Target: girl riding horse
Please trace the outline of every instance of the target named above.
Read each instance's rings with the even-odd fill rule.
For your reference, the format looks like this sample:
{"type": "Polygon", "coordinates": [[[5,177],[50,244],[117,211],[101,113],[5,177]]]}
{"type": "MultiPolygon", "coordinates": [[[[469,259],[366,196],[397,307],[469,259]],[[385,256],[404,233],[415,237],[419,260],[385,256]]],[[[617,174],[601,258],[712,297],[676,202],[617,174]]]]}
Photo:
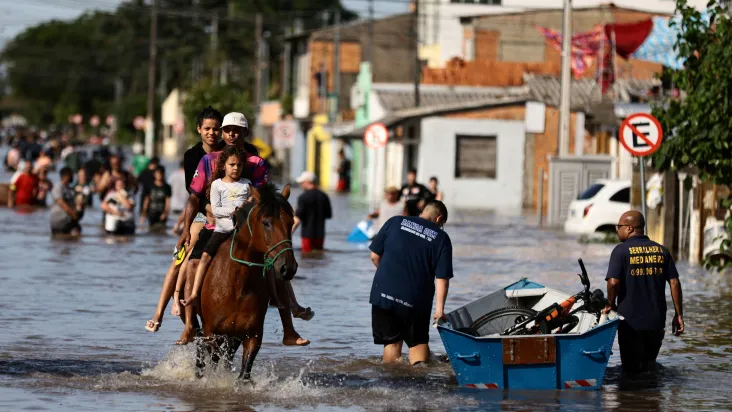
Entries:
{"type": "MultiPolygon", "coordinates": [[[[297,270],[297,265],[292,248],[291,232],[294,221],[294,212],[288,201],[290,190],[289,184],[279,194],[271,183],[259,189],[252,189],[253,204],[246,204],[234,213],[235,231],[221,246],[229,253],[218,253],[213,260],[202,286],[198,305],[203,327],[204,345],[215,363],[225,347],[224,357],[230,362],[239,346],[243,344],[244,350],[240,379],[249,380],[253,363],[262,342],[264,321],[270,296],[265,273],[272,269],[276,276],[289,280],[293,278],[297,270]]],[[[199,344],[197,362],[199,377],[205,365],[201,344],[199,344]]]]}

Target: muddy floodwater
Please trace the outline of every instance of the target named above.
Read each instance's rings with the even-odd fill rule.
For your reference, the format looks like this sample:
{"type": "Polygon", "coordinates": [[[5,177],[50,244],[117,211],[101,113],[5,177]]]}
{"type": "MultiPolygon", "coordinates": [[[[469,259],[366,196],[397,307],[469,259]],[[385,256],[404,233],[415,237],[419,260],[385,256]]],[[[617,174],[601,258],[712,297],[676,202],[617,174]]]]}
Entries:
{"type": "MultiPolygon", "coordinates": [[[[658,373],[630,381],[620,377],[617,343],[601,391],[480,391],[459,388],[449,363],[439,362],[414,368],[404,365],[381,366],[379,348],[372,343],[368,296],[374,270],[365,247],[347,243],[344,238],[367,210],[347,197],[332,196],[335,219],[328,223],[327,252],[305,259],[296,251],[300,266],[294,284],[300,302],[317,312],[312,322],[295,321],[296,329],[313,343],[307,348],[283,347],[281,326],[277,312],[270,308],[266,321],[264,343],[253,370],[254,387],[235,385],[236,372],[218,372],[198,381],[194,376],[194,348],[172,345],[182,329],[180,321],[168,314],[156,335],[144,330],[145,321],[151,317],[175,241],[170,235],[149,234],[144,231],[127,241],[103,236],[99,209],[89,210],[83,221],[83,238],[78,241],[51,240],[46,210],[24,215],[0,207],[0,254],[3,266],[0,272],[0,410],[113,411],[166,410],[186,411],[353,410],[619,410],[730,410],[732,404],[730,371],[732,359],[732,291],[730,278],[683,263],[678,264],[684,291],[687,332],[682,338],[667,336],[659,357],[662,368],[658,373]]],[[[579,292],[577,257],[585,260],[594,287],[604,288],[604,275],[612,244],[579,244],[576,238],[556,231],[538,230],[533,217],[451,211],[447,229],[455,247],[455,277],[451,283],[447,307],[448,311],[525,276],[556,289],[572,293],[579,292]]],[[[436,330],[431,330],[430,346],[437,355],[445,352],[436,330]]]]}

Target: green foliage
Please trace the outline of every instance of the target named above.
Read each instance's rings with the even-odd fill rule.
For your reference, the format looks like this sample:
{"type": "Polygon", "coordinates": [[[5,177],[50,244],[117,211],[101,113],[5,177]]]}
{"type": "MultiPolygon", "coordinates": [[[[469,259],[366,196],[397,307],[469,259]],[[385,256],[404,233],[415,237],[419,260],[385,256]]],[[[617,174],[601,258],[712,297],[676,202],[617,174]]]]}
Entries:
{"type": "Polygon", "coordinates": [[[252,124],[254,120],[252,100],[248,91],[243,86],[230,84],[225,86],[217,84],[208,77],[195,84],[186,94],[183,109],[184,116],[186,120],[186,128],[197,137],[195,119],[202,109],[210,105],[218,110],[224,115],[227,113],[235,111],[243,113],[252,124]]]}
{"type": "MultiPolygon", "coordinates": [[[[653,157],[654,166],[663,171],[670,168],[681,169],[690,165],[699,169],[701,179],[717,184],[732,187],[732,110],[732,43],[732,20],[718,1],[713,0],[709,2],[710,21],[705,21],[699,11],[689,6],[686,0],[677,0],[677,13],[681,15],[681,32],[676,44],[681,58],[685,60],[685,70],[671,72],[672,81],[681,91],[684,97],[679,99],[670,98],[653,109],[653,114],[660,120],[666,135],[664,142],[653,157]]],[[[726,220],[728,233],[732,233],[732,218],[726,220]]],[[[728,241],[723,243],[725,251],[732,251],[728,241]]]]}
{"type": "MultiPolygon", "coordinates": [[[[129,123],[134,116],[144,115],[149,53],[150,7],[141,0],[123,2],[114,12],[92,12],[70,21],[51,21],[29,28],[8,42],[0,54],[0,64],[5,66],[7,74],[3,81],[12,91],[12,99],[4,99],[16,107],[2,107],[7,110],[15,109],[37,124],[65,123],[69,114],[80,113],[87,119],[93,114],[103,116],[114,113],[119,115],[121,123],[129,123]],[[122,86],[120,100],[116,100],[115,85],[118,81],[122,86]]],[[[303,19],[305,29],[320,27],[322,10],[342,9],[342,22],[355,18],[355,14],[343,9],[338,0],[159,0],[158,29],[158,81],[167,80],[161,89],[166,93],[174,88],[186,90],[199,78],[211,76],[223,61],[231,61],[233,66],[228,80],[252,91],[254,78],[255,42],[255,16],[259,11],[263,14],[264,30],[270,33],[270,77],[277,83],[280,53],[286,28],[297,18],[303,19]],[[212,26],[214,16],[219,16],[218,42],[212,42],[212,26]]],[[[156,109],[161,106],[158,98],[156,109]]],[[[0,98],[3,87],[0,83],[0,98]]]]}

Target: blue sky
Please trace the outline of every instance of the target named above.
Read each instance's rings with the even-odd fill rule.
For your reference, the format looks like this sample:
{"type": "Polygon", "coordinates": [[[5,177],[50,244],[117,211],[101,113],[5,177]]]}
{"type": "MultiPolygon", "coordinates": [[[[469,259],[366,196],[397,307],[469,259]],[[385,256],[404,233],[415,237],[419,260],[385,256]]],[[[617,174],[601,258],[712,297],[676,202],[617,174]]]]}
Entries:
{"type": "MultiPolygon", "coordinates": [[[[114,10],[120,2],[119,0],[23,0],[20,5],[17,0],[0,0],[0,49],[6,41],[11,39],[26,28],[48,20],[57,19],[73,19],[88,9],[114,10]]],[[[375,0],[376,17],[408,11],[407,0],[375,0]]],[[[346,7],[356,11],[363,15],[367,15],[368,5],[368,0],[342,0],[346,7]]]]}

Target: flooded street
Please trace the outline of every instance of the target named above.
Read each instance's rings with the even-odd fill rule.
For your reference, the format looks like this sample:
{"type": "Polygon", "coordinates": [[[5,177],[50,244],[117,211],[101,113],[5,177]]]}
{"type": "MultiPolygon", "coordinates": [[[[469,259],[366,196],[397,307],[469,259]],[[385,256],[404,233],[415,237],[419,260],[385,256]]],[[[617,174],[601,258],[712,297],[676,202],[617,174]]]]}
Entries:
{"type": "MultiPolygon", "coordinates": [[[[4,208],[0,209],[2,269],[0,283],[0,410],[117,411],[159,410],[262,411],[290,408],[298,410],[589,410],[724,410],[732,408],[729,394],[732,353],[732,283],[727,277],[682,263],[678,264],[684,290],[686,333],[682,338],[667,335],[658,361],[664,366],[657,375],[633,381],[620,380],[617,342],[601,392],[562,391],[508,392],[459,389],[449,363],[438,362],[413,369],[405,364],[387,367],[380,364],[381,348],[372,344],[369,293],[374,270],[365,247],[347,243],[344,239],[366,210],[362,204],[349,204],[349,198],[332,196],[335,219],[329,223],[325,254],[299,259],[299,269],[293,284],[301,304],[312,307],[317,313],[311,322],[295,320],[295,327],[313,343],[307,348],[283,347],[280,320],[273,308],[266,318],[264,343],[253,369],[255,388],[235,386],[235,373],[219,372],[200,380],[194,379],[194,348],[173,346],[183,324],[167,312],[161,330],[155,335],[144,330],[145,321],[151,317],[175,241],[172,236],[142,233],[125,241],[108,238],[102,234],[100,209],[89,210],[83,221],[83,238],[79,241],[51,240],[47,209],[24,215],[4,208]]],[[[612,245],[578,243],[575,237],[558,232],[537,230],[535,218],[452,211],[446,228],[455,246],[455,273],[447,303],[448,311],[525,276],[544,284],[573,294],[579,291],[577,258],[583,257],[594,288],[605,289],[604,276],[612,245]]],[[[436,330],[431,330],[431,351],[440,354],[445,352],[436,330]]],[[[299,250],[299,234],[294,240],[299,250]]]]}

